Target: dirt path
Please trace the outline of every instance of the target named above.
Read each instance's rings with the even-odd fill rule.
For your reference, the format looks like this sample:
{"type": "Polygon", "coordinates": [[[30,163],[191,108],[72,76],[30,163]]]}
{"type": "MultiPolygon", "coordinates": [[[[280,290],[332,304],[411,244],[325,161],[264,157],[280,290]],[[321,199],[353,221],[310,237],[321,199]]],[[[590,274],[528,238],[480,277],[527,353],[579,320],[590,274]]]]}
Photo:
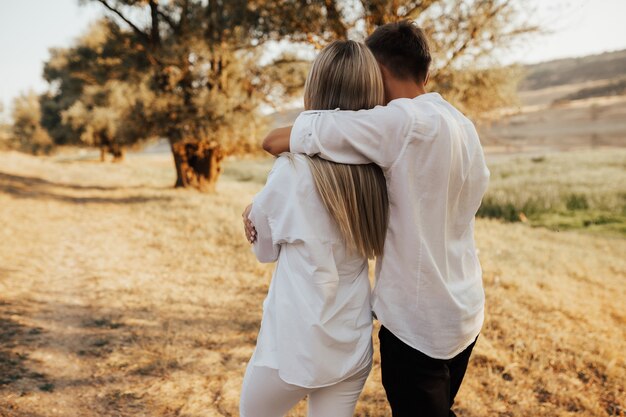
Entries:
{"type": "MultiPolygon", "coordinates": [[[[100,415],[96,404],[98,379],[96,361],[100,352],[109,342],[109,337],[101,329],[107,325],[97,296],[102,289],[97,275],[123,253],[133,249],[123,234],[95,248],[98,241],[107,240],[102,234],[109,231],[99,226],[97,215],[93,210],[93,201],[102,204],[114,199],[114,190],[73,183],[67,184],[45,180],[40,177],[3,173],[3,185],[8,195],[3,195],[2,215],[3,225],[2,254],[12,254],[10,261],[14,268],[3,277],[3,299],[2,314],[19,328],[11,340],[12,354],[20,364],[5,400],[15,409],[9,415],[18,415],[20,410],[35,409],[45,415],[67,415],[67,410],[80,410],[82,416],[100,415]]],[[[106,217],[107,228],[116,223],[119,210],[100,210],[106,217]]]]}

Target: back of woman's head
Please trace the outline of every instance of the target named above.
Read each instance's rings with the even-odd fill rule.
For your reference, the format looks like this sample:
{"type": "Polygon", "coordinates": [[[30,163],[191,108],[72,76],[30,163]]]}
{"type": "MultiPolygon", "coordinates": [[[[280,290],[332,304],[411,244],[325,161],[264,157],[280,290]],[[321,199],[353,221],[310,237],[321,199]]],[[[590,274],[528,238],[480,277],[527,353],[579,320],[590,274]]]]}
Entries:
{"type": "Polygon", "coordinates": [[[327,110],[331,109],[352,110],[368,109],[384,103],[384,90],[381,72],[374,56],[364,44],[349,40],[347,41],[334,41],[321,51],[313,63],[305,84],[304,98],[305,110],[327,110]]]}
{"type": "MultiPolygon", "coordinates": [[[[347,165],[335,163],[313,156],[309,161],[317,189],[325,206],[338,225],[340,231],[349,248],[364,257],[369,258],[382,255],[388,220],[388,199],[385,178],[380,168],[374,164],[360,165],[347,165]]],[[[384,103],[384,91],[382,77],[375,58],[365,45],[352,41],[335,41],[322,50],[313,63],[305,85],[304,99],[306,110],[327,110],[331,109],[356,110],[372,108],[384,103]]]]}

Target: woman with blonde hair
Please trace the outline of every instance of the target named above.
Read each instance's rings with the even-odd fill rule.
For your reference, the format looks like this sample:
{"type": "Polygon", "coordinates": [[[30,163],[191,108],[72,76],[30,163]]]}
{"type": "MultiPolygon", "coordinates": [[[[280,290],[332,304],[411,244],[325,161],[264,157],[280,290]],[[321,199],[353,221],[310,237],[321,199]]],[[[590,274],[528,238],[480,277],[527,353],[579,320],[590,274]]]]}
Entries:
{"type": "MultiPolygon", "coordinates": [[[[318,157],[284,154],[277,159],[262,191],[255,198],[248,216],[258,230],[253,250],[260,262],[277,262],[264,307],[264,311],[256,348],[246,370],[241,393],[240,412],[241,417],[280,417],[308,395],[308,417],[347,417],[353,415],[356,403],[372,365],[372,322],[367,259],[382,255],[388,219],[388,203],[385,178],[377,165],[345,165],[329,162],[318,157]]],[[[384,103],[384,90],[380,70],[374,57],[365,45],[352,41],[335,41],[322,50],[314,62],[305,85],[305,109],[311,112],[318,110],[355,110],[372,108],[384,103]]]]}

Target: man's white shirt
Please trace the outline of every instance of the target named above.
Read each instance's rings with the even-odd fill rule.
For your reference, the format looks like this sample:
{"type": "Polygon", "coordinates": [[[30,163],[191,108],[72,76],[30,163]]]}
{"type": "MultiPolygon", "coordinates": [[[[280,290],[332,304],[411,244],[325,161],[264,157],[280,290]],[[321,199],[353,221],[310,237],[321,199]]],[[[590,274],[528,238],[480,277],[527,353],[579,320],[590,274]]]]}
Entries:
{"type": "Polygon", "coordinates": [[[412,99],[397,99],[384,106],[358,111],[304,111],[293,125],[290,141],[290,151],[320,156],[339,163],[360,164],[373,162],[381,166],[386,176],[390,205],[390,217],[383,257],[377,261],[375,286],[373,292],[373,309],[379,321],[404,343],[433,358],[448,359],[457,355],[474,341],[482,326],[484,314],[484,295],[481,270],[474,241],[474,218],[487,187],[489,174],[476,130],[471,121],[436,93],[427,93],[412,99]]]}

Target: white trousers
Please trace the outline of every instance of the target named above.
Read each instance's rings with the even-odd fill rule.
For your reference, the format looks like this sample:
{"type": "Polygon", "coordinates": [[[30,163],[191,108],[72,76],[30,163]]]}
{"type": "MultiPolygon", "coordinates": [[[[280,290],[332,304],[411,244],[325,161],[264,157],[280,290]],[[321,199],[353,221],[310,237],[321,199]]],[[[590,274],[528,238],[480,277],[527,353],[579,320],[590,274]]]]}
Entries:
{"type": "Polygon", "coordinates": [[[248,365],[243,382],[240,403],[240,417],[282,417],[302,399],[308,395],[308,417],[352,417],[358,399],[371,369],[371,364],[355,375],[333,385],[319,388],[307,388],[289,384],[285,382],[280,378],[277,370],[261,366],[248,365]]]}

